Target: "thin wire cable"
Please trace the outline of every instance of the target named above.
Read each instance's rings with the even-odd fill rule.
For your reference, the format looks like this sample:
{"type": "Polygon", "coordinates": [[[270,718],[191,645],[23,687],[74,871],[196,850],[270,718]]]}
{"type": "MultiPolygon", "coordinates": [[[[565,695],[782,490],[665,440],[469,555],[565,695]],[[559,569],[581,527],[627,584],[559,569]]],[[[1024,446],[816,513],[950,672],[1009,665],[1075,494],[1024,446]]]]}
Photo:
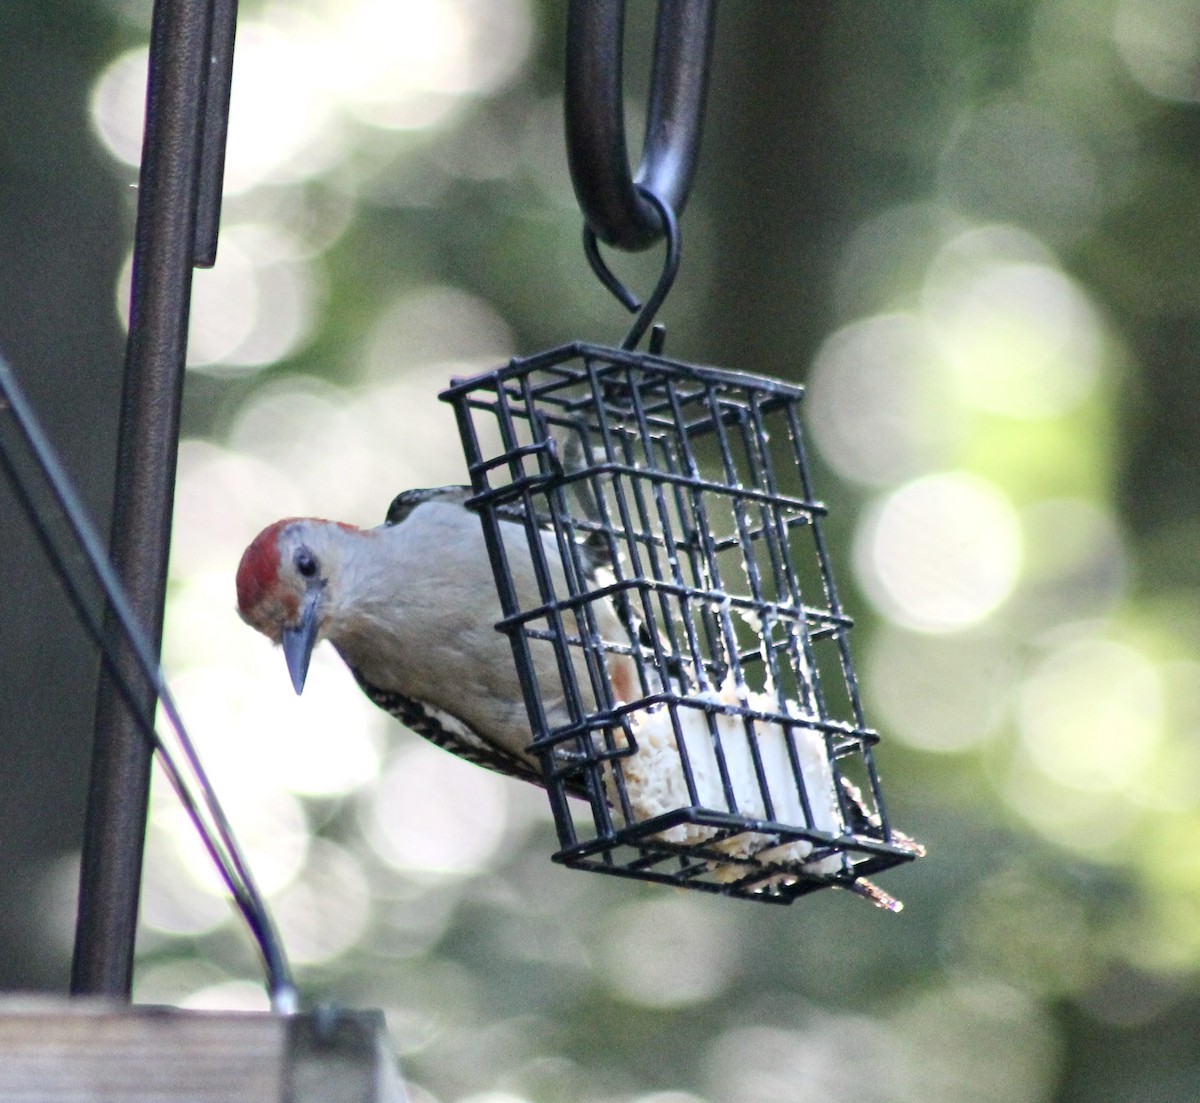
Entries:
{"type": "Polygon", "coordinates": [[[124,675],[97,615],[90,609],[66,553],[58,545],[5,440],[0,433],[0,460],[18,499],[88,633],[100,648],[102,659],[139,726],[158,753],[163,770],[192,821],[254,937],[262,955],[273,1009],[287,1014],[297,1011],[298,997],[287,959],[273,920],[214,789],[200,761],[166,682],[84,507],[9,367],[0,357],[0,411],[13,415],[33,462],[41,472],[94,577],[103,590],[141,672],[161,706],[174,747],[160,736],[153,718],[139,706],[138,697],[124,675]]]}

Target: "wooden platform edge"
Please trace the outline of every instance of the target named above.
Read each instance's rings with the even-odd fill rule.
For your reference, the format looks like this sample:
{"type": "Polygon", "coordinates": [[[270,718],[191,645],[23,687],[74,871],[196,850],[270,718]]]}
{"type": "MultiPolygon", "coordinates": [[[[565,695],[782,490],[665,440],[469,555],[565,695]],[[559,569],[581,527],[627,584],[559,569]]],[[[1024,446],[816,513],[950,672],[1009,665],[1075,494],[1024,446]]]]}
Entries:
{"type": "Polygon", "coordinates": [[[323,1008],[291,1016],[264,1012],[196,1011],[171,1007],[137,1006],[83,998],[0,996],[0,1103],[265,1103],[405,1103],[406,1097],[382,1011],[323,1008]]]}

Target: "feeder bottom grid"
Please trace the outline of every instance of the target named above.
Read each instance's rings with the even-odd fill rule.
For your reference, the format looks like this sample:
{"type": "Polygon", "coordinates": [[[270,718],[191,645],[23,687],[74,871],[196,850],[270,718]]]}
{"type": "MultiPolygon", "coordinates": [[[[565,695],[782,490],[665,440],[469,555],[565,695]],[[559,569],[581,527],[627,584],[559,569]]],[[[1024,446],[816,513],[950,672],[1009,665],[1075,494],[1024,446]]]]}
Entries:
{"type": "MultiPolygon", "coordinates": [[[[662,704],[628,716],[637,751],[629,757],[617,759],[605,772],[609,801],[621,808],[621,788],[633,823],[692,806],[819,831],[837,838],[846,834],[824,735],[806,724],[784,725],[696,707],[676,706],[674,710],[662,704]],[[812,817],[805,816],[788,741],[793,745],[812,817]],[[717,754],[718,741],[736,806],[730,808],[717,754]],[[690,794],[679,746],[681,737],[695,789],[695,801],[690,794]],[[752,750],[752,739],[757,748],[764,784],[760,784],[752,750]],[[768,816],[764,788],[769,795],[772,814],[768,816]]],[[[800,866],[806,874],[829,875],[849,870],[849,860],[842,852],[810,860],[815,844],[805,839],[780,843],[777,835],[752,831],[714,840],[721,828],[685,822],[658,833],[654,838],[680,846],[696,845],[754,863],[709,863],[715,880],[726,883],[742,881],[758,866],[800,866]]],[[[740,706],[757,712],[778,712],[778,701],[772,696],[753,692],[727,681],[718,693],[710,691],[699,698],[712,704],[740,706]]],[[[888,910],[899,910],[901,904],[861,877],[850,888],[888,910]]],[[[799,879],[782,869],[746,886],[755,891],[799,879]]],[[[899,834],[896,841],[918,854],[922,848],[899,834]]],[[[789,704],[789,712],[799,714],[796,706],[789,704]]]]}

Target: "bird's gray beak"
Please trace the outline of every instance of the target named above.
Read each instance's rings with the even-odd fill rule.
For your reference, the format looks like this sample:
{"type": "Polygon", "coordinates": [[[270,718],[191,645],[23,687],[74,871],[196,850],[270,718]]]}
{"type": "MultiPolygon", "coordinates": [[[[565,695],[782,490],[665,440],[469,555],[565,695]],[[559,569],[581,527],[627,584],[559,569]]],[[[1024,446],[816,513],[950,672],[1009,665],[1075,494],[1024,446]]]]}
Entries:
{"type": "Polygon", "coordinates": [[[319,610],[323,591],[321,586],[315,585],[308,590],[301,609],[300,620],[296,626],[283,629],[281,641],[289,673],[297,695],[302,694],[313,649],[317,641],[319,621],[319,610]]]}

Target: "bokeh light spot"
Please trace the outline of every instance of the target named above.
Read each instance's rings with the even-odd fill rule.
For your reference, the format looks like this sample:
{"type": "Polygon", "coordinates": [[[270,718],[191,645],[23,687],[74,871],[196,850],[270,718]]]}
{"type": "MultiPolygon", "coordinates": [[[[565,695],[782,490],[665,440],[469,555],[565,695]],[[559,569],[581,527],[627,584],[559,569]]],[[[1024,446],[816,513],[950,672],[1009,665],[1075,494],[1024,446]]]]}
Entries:
{"type": "Polygon", "coordinates": [[[1076,287],[1061,273],[1046,266],[999,264],[967,283],[940,287],[925,299],[933,337],[954,370],[965,400],[980,409],[1027,418],[1058,416],[1072,409],[1090,394],[1097,382],[1102,345],[1095,313],[1076,287]]]}
{"type": "Polygon", "coordinates": [[[375,778],[380,768],[385,716],[364,697],[333,648],[321,645],[314,652],[304,696],[296,696],[288,679],[282,652],[242,623],[234,611],[230,577],[220,575],[194,576],[176,587],[169,614],[172,655],[187,654],[173,676],[176,698],[221,792],[253,794],[256,788],[275,787],[298,795],[331,797],[352,792],[375,778]]]}
{"type": "Polygon", "coordinates": [[[231,980],[223,981],[195,990],[179,1001],[179,1006],[188,1010],[266,1012],[270,1010],[270,1001],[262,984],[247,980],[231,980]]]}
{"type": "Polygon", "coordinates": [[[1022,576],[1014,600],[1021,624],[1034,631],[1111,614],[1125,592],[1128,570],[1128,558],[1122,534],[1113,515],[1099,504],[1084,498],[1057,498],[1038,502],[1023,511],[1022,520],[1025,534],[1022,576]]]}
{"type": "Polygon", "coordinates": [[[920,995],[888,1018],[906,1055],[900,1090],[888,1098],[907,1103],[962,1103],[967,1100],[991,1103],[1042,1103],[1051,1098],[1059,1069],[1061,1044],[1053,1023],[1034,998],[1010,986],[975,981],[938,987],[920,995]]]}
{"type": "Polygon", "coordinates": [[[313,965],[333,960],[353,947],[366,931],[370,916],[370,891],[361,864],[353,854],[328,840],[317,838],[310,844],[305,865],[299,876],[271,901],[290,959],[297,965],[313,965]]]}
{"type": "Polygon", "coordinates": [[[1200,102],[1200,6],[1193,0],[1119,0],[1113,16],[1112,35],[1118,53],[1130,76],[1150,94],[1166,100],[1191,103],[1200,102]]]}
{"type": "Polygon", "coordinates": [[[898,1042],[889,1029],[878,1021],[850,1016],[815,1015],[806,1029],[795,1030],[763,1025],[737,1027],[718,1037],[710,1053],[713,1098],[729,1103],[858,1103],[865,1097],[885,1098],[879,1094],[884,1085],[890,1085],[888,1099],[904,1098],[895,1082],[897,1069],[904,1066],[898,1042]]]}
{"type": "Polygon", "coordinates": [[[1163,737],[1164,699],[1162,682],[1154,665],[1136,649],[1109,639],[1085,638],[1057,647],[1036,667],[1021,689],[1019,708],[1020,730],[1023,744],[1033,762],[1058,784],[1093,791],[1122,791],[1135,784],[1156,753],[1163,737]]]}
{"type": "Polygon", "coordinates": [[[1017,579],[1021,558],[1021,538],[1017,517],[1006,497],[992,483],[966,473],[948,473],[928,476],[906,484],[877,503],[861,525],[856,541],[856,565],[865,590],[883,613],[900,625],[922,631],[935,632],[956,631],[983,620],[1008,597],[1017,579]]]}
{"type": "Polygon", "coordinates": [[[133,979],[133,1002],[141,1004],[176,1004],[193,992],[231,979],[224,971],[210,961],[185,956],[159,962],[145,962],[135,971],[133,979]]]}
{"type": "Polygon", "coordinates": [[[369,378],[392,381],[398,372],[450,362],[476,362],[488,366],[503,362],[516,353],[515,339],[509,327],[490,305],[478,297],[452,287],[426,286],[420,290],[402,295],[381,312],[375,323],[367,343],[365,368],[369,378]]]}
{"type": "Polygon", "coordinates": [[[808,386],[809,422],[816,445],[827,462],[843,476],[870,485],[887,485],[942,467],[964,428],[955,408],[946,371],[919,318],[906,314],[879,315],[844,327],[828,338],[817,355],[808,386]]]}
{"type": "Polygon", "coordinates": [[[147,831],[143,857],[143,884],[139,912],[139,923],[148,933],[187,937],[203,934],[218,927],[230,918],[230,908],[226,900],[201,889],[189,868],[180,862],[180,847],[188,848],[190,841],[186,834],[191,827],[190,820],[184,825],[176,813],[154,809],[147,831]]]}
{"type": "Polygon", "coordinates": [[[497,774],[469,764],[432,745],[422,742],[400,749],[386,767],[364,817],[369,842],[380,858],[395,869],[412,874],[457,877],[471,876],[484,870],[504,840],[508,822],[506,784],[511,784],[497,774]]]}
{"type": "MultiPolygon", "coordinates": [[[[298,515],[304,508],[304,492],[279,467],[199,439],[187,438],[180,442],[174,504],[175,538],[172,544],[170,564],[173,582],[182,585],[194,584],[194,576],[207,575],[214,590],[208,597],[223,599],[209,607],[208,614],[229,626],[238,625],[231,582],[243,547],[260,528],[264,519],[298,515]]],[[[193,635],[186,642],[186,650],[195,648],[207,641],[207,635],[193,635]]],[[[173,588],[171,598],[174,603],[178,589],[173,588]]],[[[187,665],[184,655],[180,654],[181,665],[187,665]]]]}
{"type": "Polygon", "coordinates": [[[1005,100],[978,108],[967,115],[943,151],[938,175],[939,194],[946,203],[974,217],[1008,220],[1028,226],[1048,237],[1075,238],[1091,226],[1100,211],[1100,188],[1096,161],[1084,138],[1071,121],[1060,113],[1018,100],[1005,100]]]}
{"type": "MultiPolygon", "coordinates": [[[[314,323],[319,283],[316,265],[301,244],[280,228],[267,225],[231,225],[223,228],[217,263],[213,268],[194,273],[189,320],[188,366],[215,372],[242,371],[259,368],[294,353],[306,339],[314,323]]],[[[129,254],[118,276],[115,303],[122,325],[128,326],[133,257],[129,254]]]]}
{"type": "Polygon", "coordinates": [[[143,137],[148,61],[147,47],[136,47],[121,54],[107,65],[96,81],[92,93],[90,107],[93,125],[103,144],[116,159],[128,165],[140,164],[143,137]]]}
{"type": "MultiPolygon", "coordinates": [[[[435,399],[447,376],[424,371],[419,377],[402,375],[388,386],[364,387],[354,393],[311,377],[293,376],[266,384],[243,404],[227,439],[232,450],[266,464],[304,491],[301,515],[323,516],[371,527],[382,522],[389,501],[401,490],[414,486],[434,486],[465,482],[464,462],[451,408],[435,399]],[[413,418],[412,411],[419,408],[422,416],[413,418]]],[[[233,568],[245,545],[260,527],[288,513],[271,509],[263,514],[233,549],[233,568]]]]}
{"type": "Polygon", "coordinates": [[[920,750],[944,753],[960,752],[976,747],[995,735],[1006,714],[1018,663],[1012,644],[999,635],[931,635],[909,631],[892,625],[883,625],[875,634],[866,653],[864,688],[873,715],[875,711],[887,733],[920,750]]]}
{"type": "Polygon", "coordinates": [[[530,39],[530,16],[526,4],[516,0],[359,0],[349,4],[342,1],[325,5],[333,50],[327,55],[328,81],[351,114],[375,126],[403,129],[441,124],[463,96],[489,92],[509,80],[527,55],[530,39]]]}
{"type": "Polygon", "coordinates": [[[1008,805],[1043,837],[1058,846],[1092,859],[1102,860],[1122,847],[1138,828],[1141,814],[1130,802],[1115,798],[1111,790],[1084,790],[1073,784],[1064,784],[1052,779],[1022,747],[1009,765],[1007,775],[1000,779],[1000,788],[1008,805]]]}
{"type": "MultiPolygon", "coordinates": [[[[298,800],[281,789],[265,784],[259,774],[245,780],[239,789],[224,783],[228,775],[223,771],[218,779],[212,764],[214,757],[203,745],[199,749],[220,793],[222,804],[263,893],[268,896],[285,888],[297,875],[304,865],[310,840],[307,818],[298,800]]],[[[218,900],[226,915],[230,914],[226,902],[228,889],[198,833],[165,777],[158,774],[152,792],[150,837],[161,831],[165,864],[179,871],[173,877],[189,877],[191,884],[218,900]]],[[[183,696],[179,707],[187,715],[183,696]]]]}
{"type": "MultiPolygon", "coordinates": [[[[392,129],[428,128],[444,123],[468,98],[493,92],[517,74],[529,51],[533,25],[526,0],[316,0],[307,4],[266,3],[255,17],[239,21],[225,165],[225,195],[233,197],[259,186],[298,183],[324,174],[346,160],[348,123],[357,122],[392,129]]],[[[146,94],[147,50],[141,46],[120,56],[104,70],[94,85],[91,100],[92,122],[103,143],[115,157],[129,165],[139,164],[146,94]]]]}
{"type": "Polygon", "coordinates": [[[319,77],[325,63],[318,46],[328,27],[292,6],[285,16],[280,5],[270,5],[259,20],[241,20],[237,34],[237,49],[231,93],[225,176],[225,193],[233,196],[263,184],[296,183],[323,173],[341,159],[340,121],[319,77]]]}
{"type": "Polygon", "coordinates": [[[625,905],[605,920],[603,938],[598,949],[600,967],[610,988],[629,1002],[656,1008],[676,1008],[709,1000],[720,994],[736,972],[740,948],[738,927],[728,912],[716,910],[691,900],[675,899],[641,901],[625,905]]]}

